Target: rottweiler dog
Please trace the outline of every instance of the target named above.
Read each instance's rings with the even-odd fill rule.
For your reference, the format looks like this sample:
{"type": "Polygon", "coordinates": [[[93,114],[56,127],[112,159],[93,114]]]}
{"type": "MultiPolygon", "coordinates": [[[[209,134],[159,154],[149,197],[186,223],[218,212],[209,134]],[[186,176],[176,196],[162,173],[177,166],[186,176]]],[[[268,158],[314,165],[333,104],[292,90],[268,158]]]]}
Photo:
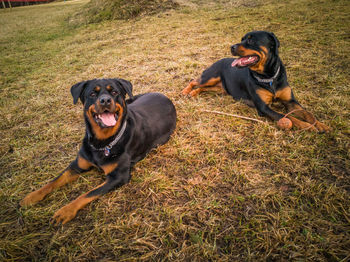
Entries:
{"type": "Polygon", "coordinates": [[[294,96],[291,88],[288,84],[286,70],[279,56],[278,51],[280,44],[278,39],[273,33],[264,31],[254,31],[246,34],[242,39],[240,43],[236,44],[231,47],[231,52],[233,56],[238,56],[238,58],[225,58],[218,61],[205,70],[199,78],[190,82],[188,86],[181,93],[185,95],[195,96],[204,91],[214,91],[226,93],[230,95],[236,100],[241,100],[250,106],[256,108],[260,116],[266,116],[276,121],[282,119],[285,115],[274,111],[269,105],[274,101],[279,99],[290,113],[286,115],[291,121],[293,126],[302,129],[307,129],[322,132],[328,132],[330,128],[316,120],[314,116],[300,105],[294,96]]]}
{"type": "Polygon", "coordinates": [[[104,171],[106,178],[105,182],[71,202],[57,211],[53,217],[53,222],[65,224],[76,216],[77,212],[89,203],[104,194],[129,182],[132,168],[137,162],[143,159],[150,150],[168,141],[176,126],[176,111],[172,102],[165,96],[159,93],[149,93],[133,96],[131,82],[117,78],[114,79],[97,79],[80,82],[71,87],[74,105],[80,99],[84,106],[84,115],[86,127],[86,132],[76,159],[58,176],[40,189],[29,194],[20,202],[20,206],[29,206],[40,201],[53,190],[77,179],[80,174],[96,167],[104,171]],[[128,93],[129,99],[125,99],[128,93]]]}

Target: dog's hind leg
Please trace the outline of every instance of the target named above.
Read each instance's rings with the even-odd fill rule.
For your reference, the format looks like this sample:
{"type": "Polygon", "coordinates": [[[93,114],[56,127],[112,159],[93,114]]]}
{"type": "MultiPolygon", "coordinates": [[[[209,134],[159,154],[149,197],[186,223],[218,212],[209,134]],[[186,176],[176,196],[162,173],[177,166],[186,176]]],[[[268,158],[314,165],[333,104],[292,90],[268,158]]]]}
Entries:
{"type": "Polygon", "coordinates": [[[212,91],[222,93],[226,93],[226,92],[222,86],[221,78],[219,77],[215,77],[217,78],[210,78],[209,80],[204,82],[202,79],[197,88],[189,92],[189,95],[193,97],[196,96],[202,92],[212,91]]]}
{"type": "Polygon", "coordinates": [[[223,88],[221,82],[216,85],[211,87],[201,87],[194,89],[196,90],[191,91],[189,95],[193,97],[196,96],[202,92],[215,92],[219,93],[226,94],[226,92],[223,88]]]}
{"type": "Polygon", "coordinates": [[[199,85],[200,85],[200,83],[201,79],[199,78],[200,79],[193,80],[189,83],[187,87],[182,90],[182,93],[183,95],[187,95],[191,92],[193,88],[199,85]]]}

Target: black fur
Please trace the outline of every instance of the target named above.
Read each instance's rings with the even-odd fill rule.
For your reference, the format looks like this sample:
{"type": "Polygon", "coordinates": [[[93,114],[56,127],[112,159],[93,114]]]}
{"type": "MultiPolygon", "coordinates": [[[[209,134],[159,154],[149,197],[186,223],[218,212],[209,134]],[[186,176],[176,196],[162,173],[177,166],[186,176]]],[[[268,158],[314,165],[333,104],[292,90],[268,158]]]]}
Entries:
{"type": "Polygon", "coordinates": [[[132,85],[128,80],[118,79],[97,79],[83,82],[72,86],[71,91],[75,102],[78,96],[84,104],[84,111],[86,126],[86,133],[79,155],[90,162],[99,167],[113,163],[118,163],[117,167],[114,171],[107,175],[107,183],[101,188],[95,191],[90,192],[89,196],[105,193],[112,189],[128,182],[130,178],[130,172],[133,165],[145,157],[150,150],[167,142],[175,129],[176,123],[176,111],[172,102],[166,97],[159,93],[150,93],[134,96],[132,94],[132,85]],[[111,94],[106,90],[107,85],[118,92],[118,96],[112,96],[114,101],[123,107],[124,109],[120,126],[126,122],[126,128],[120,140],[111,148],[109,156],[105,155],[103,150],[98,150],[108,145],[118,135],[119,131],[107,138],[102,140],[96,137],[89,118],[86,113],[90,106],[96,102],[102,94],[111,94]],[[98,94],[92,97],[89,95],[97,86],[101,88],[98,94]],[[126,94],[131,98],[126,100],[126,94]]]}
{"type": "Polygon", "coordinates": [[[58,176],[46,185],[39,189],[27,195],[19,204],[26,206],[37,203],[53,190],[77,179],[78,175],[87,171],[94,167],[102,169],[106,175],[106,181],[102,184],[76,199],[56,212],[53,217],[57,224],[64,224],[75,217],[78,211],[86,205],[101,195],[106,193],[125,184],[130,180],[132,167],[139,161],[145,157],[150,150],[167,142],[175,129],[176,123],[176,111],[172,102],[165,96],[159,93],[149,93],[133,96],[131,82],[116,77],[115,79],[95,79],[78,83],[70,87],[74,104],[80,99],[84,105],[84,115],[86,126],[86,133],[76,159],[58,176]],[[130,98],[126,99],[127,94],[130,98]]]}
{"type": "Polygon", "coordinates": [[[328,131],[329,128],[316,120],[312,114],[303,109],[296,99],[288,83],[286,70],[279,56],[278,48],[280,47],[280,42],[273,33],[264,31],[253,31],[245,35],[242,39],[240,43],[236,44],[231,47],[231,53],[240,58],[225,58],[218,61],[213,64],[202,73],[201,77],[190,82],[188,86],[181,92],[184,94],[194,96],[204,91],[220,91],[223,89],[236,100],[242,100],[247,104],[256,108],[260,116],[266,116],[276,121],[285,117],[285,115],[275,111],[269,105],[275,100],[281,101],[288,111],[293,111],[301,120],[289,115],[287,116],[292,122],[294,126],[322,132],[328,131]]]}

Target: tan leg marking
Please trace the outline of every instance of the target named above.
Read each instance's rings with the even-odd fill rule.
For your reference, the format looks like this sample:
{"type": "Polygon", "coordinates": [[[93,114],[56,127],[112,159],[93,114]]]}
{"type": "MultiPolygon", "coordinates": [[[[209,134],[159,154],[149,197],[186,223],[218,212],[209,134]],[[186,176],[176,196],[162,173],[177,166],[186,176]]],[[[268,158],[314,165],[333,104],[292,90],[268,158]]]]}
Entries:
{"type": "Polygon", "coordinates": [[[57,211],[55,213],[53,217],[53,219],[56,223],[56,225],[60,223],[64,224],[71,220],[76,216],[77,212],[91,202],[99,197],[100,196],[87,197],[88,194],[92,191],[104,185],[106,183],[104,183],[99,186],[80,196],[76,199],[68,204],[57,211]]]}
{"type": "Polygon", "coordinates": [[[313,116],[313,114],[307,111],[297,104],[288,104],[288,111],[292,111],[294,110],[296,111],[292,113],[294,114],[307,122],[312,125],[316,127],[314,131],[324,132],[328,132],[332,129],[331,128],[320,122],[313,116]]]}
{"type": "Polygon", "coordinates": [[[295,126],[296,128],[303,129],[313,131],[317,131],[317,130],[313,125],[308,123],[304,121],[302,121],[289,115],[289,116],[286,117],[291,120],[294,127],[295,126]]]}
{"type": "MultiPolygon", "coordinates": [[[[75,171],[71,169],[67,169],[67,170],[63,172],[63,174],[58,177],[41,188],[35,191],[28,194],[20,203],[21,206],[27,206],[32,205],[40,201],[47,195],[53,191],[53,190],[62,186],[68,183],[75,181],[79,176],[79,174],[75,172],[75,171]]],[[[89,169],[92,165],[92,163],[91,163],[80,156],[78,156],[78,167],[85,170],[89,169]]]]}
{"type": "Polygon", "coordinates": [[[114,163],[110,164],[102,166],[102,168],[104,172],[106,175],[110,173],[117,168],[118,164],[119,163],[114,163]]]}
{"type": "Polygon", "coordinates": [[[221,82],[215,86],[211,87],[200,87],[192,91],[191,91],[189,95],[193,97],[196,96],[202,92],[214,92],[221,93],[223,94],[227,92],[223,89],[221,82]]]}
{"type": "Polygon", "coordinates": [[[221,81],[221,78],[219,77],[215,78],[213,78],[209,79],[206,83],[199,85],[199,87],[197,89],[193,90],[188,94],[193,97],[197,95],[202,92],[211,91],[215,91],[224,92],[221,81]]]}
{"type": "Polygon", "coordinates": [[[294,120],[294,123],[290,116],[288,116],[292,121],[295,126],[302,129],[308,129],[314,131],[324,132],[328,132],[330,129],[329,127],[316,120],[312,113],[309,112],[304,109],[299,105],[297,103],[291,102],[292,98],[292,92],[291,88],[288,86],[280,90],[279,89],[276,93],[276,98],[280,99],[285,104],[287,105],[287,110],[304,121],[298,120],[299,121],[294,120]],[[307,123],[303,122],[306,121],[307,123]],[[309,126],[311,125],[312,127],[309,126]]]}
{"type": "Polygon", "coordinates": [[[287,102],[291,100],[292,98],[292,92],[290,87],[288,86],[280,90],[277,90],[276,93],[275,98],[278,99],[283,100],[281,101],[287,102]]]}
{"type": "Polygon", "coordinates": [[[194,87],[199,85],[200,83],[200,79],[196,79],[198,80],[193,80],[189,83],[187,87],[182,90],[182,94],[184,95],[188,95],[192,90],[194,87]]]}
{"type": "Polygon", "coordinates": [[[27,206],[32,205],[40,201],[47,195],[53,191],[53,190],[73,181],[77,179],[80,176],[71,170],[66,170],[60,177],[53,181],[47,184],[41,188],[35,191],[28,194],[20,203],[21,206],[27,206]]]}
{"type": "Polygon", "coordinates": [[[274,96],[271,92],[263,88],[261,88],[256,91],[256,92],[260,98],[265,104],[270,105],[272,103],[274,96]]]}
{"type": "Polygon", "coordinates": [[[84,170],[87,170],[93,166],[94,166],[93,164],[79,155],[78,158],[78,167],[84,170]]]}

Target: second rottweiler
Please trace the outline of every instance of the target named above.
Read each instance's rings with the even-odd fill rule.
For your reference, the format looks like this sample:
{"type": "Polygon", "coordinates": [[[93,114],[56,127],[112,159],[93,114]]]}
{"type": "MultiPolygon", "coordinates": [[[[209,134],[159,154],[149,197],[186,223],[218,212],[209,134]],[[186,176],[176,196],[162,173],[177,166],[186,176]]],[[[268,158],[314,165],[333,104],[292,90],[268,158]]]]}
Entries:
{"type": "Polygon", "coordinates": [[[106,181],[90,191],[82,195],[67,205],[58,210],[54,215],[54,222],[64,224],[74,218],[79,210],[100,196],[127,183],[131,177],[131,169],[137,162],[144,158],[151,149],[163,144],[168,141],[176,126],[176,111],[172,102],[165,96],[159,93],[149,93],[136,96],[132,96],[132,85],[128,80],[117,79],[99,79],[84,81],[73,85],[71,89],[74,104],[80,99],[84,105],[84,115],[86,126],[86,133],[76,159],[56,178],[41,188],[27,195],[19,204],[26,206],[37,203],[53,190],[77,179],[81,173],[89,171],[93,166],[103,170],[106,175],[106,181]],[[131,98],[126,100],[126,93],[131,98]]]}
{"type": "Polygon", "coordinates": [[[242,38],[241,43],[236,44],[231,47],[231,53],[240,58],[225,58],[218,61],[205,70],[199,78],[190,82],[189,85],[181,92],[185,95],[195,96],[204,91],[213,91],[226,92],[235,99],[244,101],[248,105],[256,108],[260,116],[267,116],[276,121],[280,120],[284,115],[271,109],[270,104],[275,100],[281,101],[286,108],[288,112],[292,112],[296,117],[289,114],[287,116],[295,127],[302,129],[307,129],[322,132],[328,132],[330,128],[316,120],[314,116],[303,108],[294,97],[292,90],[288,83],[286,71],[284,66],[278,54],[278,49],[280,45],[279,41],[273,33],[264,31],[254,31],[247,34],[242,38]]]}

